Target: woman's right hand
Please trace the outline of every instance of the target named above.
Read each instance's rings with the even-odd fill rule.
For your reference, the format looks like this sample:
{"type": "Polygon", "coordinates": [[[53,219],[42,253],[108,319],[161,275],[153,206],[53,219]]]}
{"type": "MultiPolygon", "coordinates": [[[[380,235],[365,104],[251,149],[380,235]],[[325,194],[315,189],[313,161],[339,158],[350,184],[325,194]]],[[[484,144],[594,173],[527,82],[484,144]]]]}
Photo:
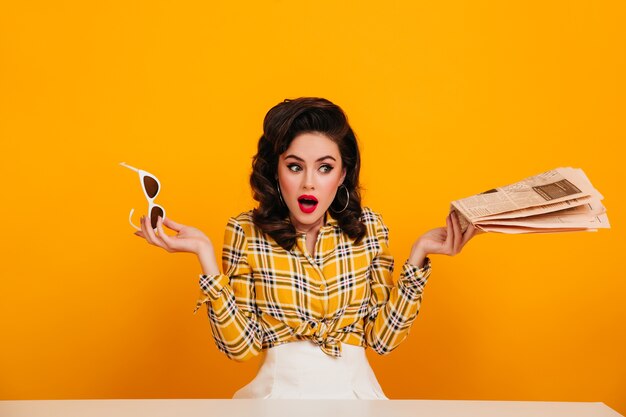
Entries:
{"type": "Polygon", "coordinates": [[[213,246],[209,238],[201,231],[194,227],[180,224],[175,222],[168,217],[164,220],[159,216],[157,223],[158,236],[154,231],[147,216],[143,216],[140,221],[141,231],[135,232],[135,235],[146,239],[149,243],[162,248],[171,253],[178,252],[189,252],[197,255],[208,248],[212,251],[213,246]],[[167,235],[163,229],[163,225],[179,233],[174,236],[167,235]]]}

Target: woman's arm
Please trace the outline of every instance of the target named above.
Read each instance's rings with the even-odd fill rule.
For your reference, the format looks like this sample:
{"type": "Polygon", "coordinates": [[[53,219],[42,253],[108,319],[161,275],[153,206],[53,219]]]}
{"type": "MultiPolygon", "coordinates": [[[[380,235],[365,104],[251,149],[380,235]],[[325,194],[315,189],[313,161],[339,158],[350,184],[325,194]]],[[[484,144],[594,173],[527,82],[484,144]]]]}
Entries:
{"type": "Polygon", "coordinates": [[[235,219],[230,218],[226,227],[222,257],[224,274],[220,273],[215,257],[212,243],[200,230],[194,227],[177,223],[169,218],[163,219],[159,217],[157,223],[158,235],[152,228],[147,217],[142,217],[142,229],[134,234],[146,239],[149,243],[162,248],[169,252],[190,252],[197,255],[201,264],[203,273],[200,277],[201,295],[193,314],[206,302],[214,339],[219,350],[223,351],[229,358],[239,361],[244,361],[258,354],[261,349],[263,332],[257,319],[254,288],[251,270],[247,263],[247,245],[244,231],[235,219]],[[165,233],[163,225],[177,232],[177,236],[170,236],[165,233]]]}
{"type": "Polygon", "coordinates": [[[261,351],[263,332],[257,316],[254,285],[251,270],[247,261],[247,247],[245,234],[243,229],[235,219],[230,218],[226,227],[222,257],[224,274],[219,272],[212,247],[205,247],[197,254],[202,267],[203,273],[200,277],[201,297],[198,301],[194,313],[204,304],[207,304],[208,315],[214,339],[218,349],[226,354],[230,358],[237,361],[245,361],[255,356],[261,351]]]}
{"type": "Polygon", "coordinates": [[[380,252],[374,258],[370,266],[370,281],[371,293],[369,311],[365,321],[365,337],[368,345],[381,355],[387,354],[397,347],[408,335],[410,328],[420,309],[423,289],[431,271],[429,258],[416,252],[414,256],[403,265],[397,285],[393,284],[394,259],[389,249],[388,242],[389,232],[380,215],[377,214],[376,234],[380,244],[380,252]],[[422,269],[412,263],[426,263],[422,269]]]}
{"type": "Polygon", "coordinates": [[[429,254],[444,254],[452,256],[460,252],[467,242],[478,233],[482,233],[471,224],[463,234],[456,213],[451,212],[446,219],[447,226],[433,229],[423,234],[413,245],[409,259],[404,264],[397,285],[393,285],[392,277],[394,261],[388,247],[388,236],[389,232],[380,215],[378,215],[377,234],[381,247],[380,254],[374,258],[371,266],[372,270],[371,281],[372,295],[370,303],[370,311],[365,327],[365,334],[368,344],[380,354],[388,353],[397,347],[408,335],[410,328],[420,309],[423,289],[431,271],[429,254]]]}

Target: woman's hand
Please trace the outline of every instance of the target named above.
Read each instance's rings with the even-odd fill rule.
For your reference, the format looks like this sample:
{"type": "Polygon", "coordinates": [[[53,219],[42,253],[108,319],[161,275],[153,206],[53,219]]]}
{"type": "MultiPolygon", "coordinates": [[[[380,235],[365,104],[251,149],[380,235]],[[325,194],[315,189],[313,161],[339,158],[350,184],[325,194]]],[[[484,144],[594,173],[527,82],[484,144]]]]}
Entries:
{"type": "Polygon", "coordinates": [[[461,232],[461,228],[459,220],[455,211],[451,211],[446,219],[447,227],[441,227],[430,230],[425,233],[414,243],[412,253],[417,260],[429,254],[442,254],[452,256],[458,254],[471,238],[477,235],[485,232],[470,224],[464,233],[461,232]]]}
{"type": "Polygon", "coordinates": [[[198,255],[202,252],[206,252],[207,247],[212,252],[212,244],[209,238],[197,228],[180,224],[173,221],[168,217],[164,221],[159,215],[157,223],[158,236],[154,231],[147,216],[143,216],[140,221],[141,227],[141,231],[135,232],[135,235],[145,238],[149,243],[162,248],[171,253],[176,252],[189,252],[198,255]],[[179,233],[174,236],[168,236],[163,229],[163,225],[179,233]]]}

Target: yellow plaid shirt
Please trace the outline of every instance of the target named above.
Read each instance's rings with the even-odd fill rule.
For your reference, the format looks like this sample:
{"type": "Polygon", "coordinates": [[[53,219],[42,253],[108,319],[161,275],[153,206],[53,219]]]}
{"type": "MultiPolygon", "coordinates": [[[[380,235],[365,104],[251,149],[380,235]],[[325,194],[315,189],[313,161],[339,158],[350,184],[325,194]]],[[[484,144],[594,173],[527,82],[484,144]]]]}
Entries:
{"type": "Polygon", "coordinates": [[[307,252],[305,233],[298,235],[296,244],[290,251],[286,251],[254,225],[251,210],[229,218],[225,231],[222,257],[224,273],[217,275],[200,275],[201,294],[193,314],[206,302],[208,317],[217,348],[233,360],[244,361],[256,355],[263,349],[291,341],[307,339],[313,341],[327,354],[341,357],[341,342],[361,346],[369,346],[380,354],[387,354],[399,345],[407,336],[420,307],[423,289],[431,270],[430,259],[426,258],[424,268],[419,268],[405,261],[396,286],[393,282],[394,259],[388,248],[389,231],[381,215],[363,206],[361,218],[367,229],[366,235],[358,246],[338,225],[338,221],[327,214],[326,222],[320,229],[313,257],[307,252]]]}

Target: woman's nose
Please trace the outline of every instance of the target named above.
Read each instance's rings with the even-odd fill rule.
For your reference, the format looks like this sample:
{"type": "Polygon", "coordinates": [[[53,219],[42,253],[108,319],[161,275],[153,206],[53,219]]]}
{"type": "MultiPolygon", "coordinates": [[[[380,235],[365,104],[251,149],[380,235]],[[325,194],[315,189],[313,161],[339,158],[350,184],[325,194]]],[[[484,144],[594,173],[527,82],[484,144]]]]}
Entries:
{"type": "Polygon", "coordinates": [[[302,188],[309,189],[314,189],[314,173],[310,171],[304,176],[304,187],[302,188]]]}

